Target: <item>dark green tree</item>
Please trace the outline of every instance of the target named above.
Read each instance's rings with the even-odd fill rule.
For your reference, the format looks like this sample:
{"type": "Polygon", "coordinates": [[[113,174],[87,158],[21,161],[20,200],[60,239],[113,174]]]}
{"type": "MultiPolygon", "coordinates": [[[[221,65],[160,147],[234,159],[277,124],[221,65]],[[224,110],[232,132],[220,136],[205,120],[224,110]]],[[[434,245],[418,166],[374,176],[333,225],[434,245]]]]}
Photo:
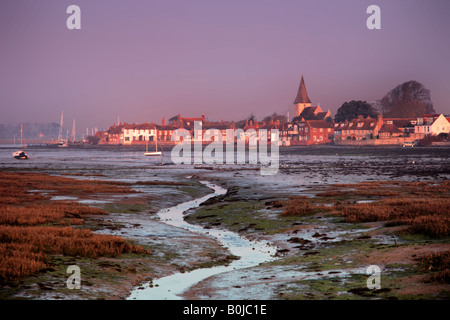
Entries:
{"type": "Polygon", "coordinates": [[[346,120],[350,121],[356,118],[361,114],[364,118],[368,116],[374,119],[377,115],[377,112],[365,101],[360,101],[352,100],[352,101],[344,103],[338,110],[334,118],[336,122],[342,122],[346,120]]]}
{"type": "Polygon", "coordinates": [[[279,121],[280,123],[284,123],[287,122],[287,116],[285,115],[280,115],[275,112],[271,115],[267,116],[263,119],[263,123],[264,122],[268,123],[272,121],[274,122],[279,121]]]}

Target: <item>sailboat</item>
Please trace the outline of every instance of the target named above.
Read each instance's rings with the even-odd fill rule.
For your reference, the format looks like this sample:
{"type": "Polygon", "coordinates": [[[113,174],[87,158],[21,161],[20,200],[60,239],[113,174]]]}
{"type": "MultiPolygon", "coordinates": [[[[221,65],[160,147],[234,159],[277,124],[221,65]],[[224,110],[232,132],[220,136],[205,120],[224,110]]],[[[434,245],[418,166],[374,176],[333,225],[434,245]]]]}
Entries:
{"type": "Polygon", "coordinates": [[[24,160],[29,159],[29,158],[26,152],[26,144],[24,138],[23,131],[23,127],[21,123],[21,144],[24,148],[24,152],[23,150],[19,150],[12,153],[13,157],[17,159],[24,160]]]}
{"type": "Polygon", "coordinates": [[[57,146],[60,147],[68,147],[68,140],[66,136],[66,140],[63,140],[62,136],[63,124],[63,111],[61,111],[61,116],[59,132],[57,146]]]}
{"type": "Polygon", "coordinates": [[[146,152],[143,154],[146,156],[158,156],[162,155],[162,152],[157,150],[159,149],[158,148],[157,139],[156,140],[155,151],[151,152],[148,151],[148,141],[147,139],[146,146],[146,152]]]}

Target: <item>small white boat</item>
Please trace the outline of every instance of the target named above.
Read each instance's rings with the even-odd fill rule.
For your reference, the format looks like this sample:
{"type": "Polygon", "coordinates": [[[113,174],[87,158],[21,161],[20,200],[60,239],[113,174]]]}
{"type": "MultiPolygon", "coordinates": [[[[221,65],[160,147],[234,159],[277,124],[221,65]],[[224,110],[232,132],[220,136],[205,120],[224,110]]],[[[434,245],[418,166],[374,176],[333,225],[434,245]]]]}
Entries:
{"type": "Polygon", "coordinates": [[[24,150],[19,150],[12,153],[13,157],[20,160],[25,160],[29,159],[29,158],[26,152],[26,144],[24,138],[23,131],[23,127],[21,123],[21,144],[24,148],[24,150]]]}
{"type": "Polygon", "coordinates": [[[67,148],[68,146],[68,132],[67,130],[66,138],[65,140],[61,139],[58,140],[58,147],[63,148],[67,148]]]}
{"type": "Polygon", "coordinates": [[[152,152],[151,150],[149,153],[148,148],[148,140],[146,143],[146,152],[143,154],[146,156],[161,156],[163,152],[159,151],[158,150],[157,139],[156,142],[156,144],[155,151],[152,152]]]}
{"type": "Polygon", "coordinates": [[[24,160],[29,159],[29,158],[25,151],[19,150],[20,151],[16,151],[13,153],[13,157],[20,160],[24,160]]]}

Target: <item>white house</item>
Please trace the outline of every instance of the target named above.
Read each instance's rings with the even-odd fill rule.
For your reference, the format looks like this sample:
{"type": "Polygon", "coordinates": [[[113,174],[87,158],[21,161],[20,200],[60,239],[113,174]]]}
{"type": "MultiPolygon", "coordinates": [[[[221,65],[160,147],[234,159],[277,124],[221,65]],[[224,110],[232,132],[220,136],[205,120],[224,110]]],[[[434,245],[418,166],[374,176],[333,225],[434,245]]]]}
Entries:
{"type": "Polygon", "coordinates": [[[438,135],[441,133],[450,133],[450,123],[446,117],[442,114],[439,115],[426,115],[423,117],[417,119],[417,123],[415,124],[415,128],[414,132],[417,133],[427,135],[438,135]]]}
{"type": "Polygon", "coordinates": [[[123,144],[131,144],[135,142],[142,141],[142,142],[149,141],[156,141],[157,133],[157,129],[155,124],[143,123],[145,124],[128,124],[124,126],[123,131],[123,144]]]}

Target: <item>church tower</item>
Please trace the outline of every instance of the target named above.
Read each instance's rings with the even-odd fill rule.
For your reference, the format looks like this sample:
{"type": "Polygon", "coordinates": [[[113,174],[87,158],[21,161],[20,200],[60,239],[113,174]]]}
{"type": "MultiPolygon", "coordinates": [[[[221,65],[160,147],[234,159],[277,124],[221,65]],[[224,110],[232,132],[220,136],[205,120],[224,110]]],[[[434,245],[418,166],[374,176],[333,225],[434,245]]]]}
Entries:
{"type": "Polygon", "coordinates": [[[297,96],[294,102],[294,117],[299,116],[306,107],[311,107],[311,102],[308,96],[304,80],[303,75],[302,75],[298,91],[297,96]]]}

